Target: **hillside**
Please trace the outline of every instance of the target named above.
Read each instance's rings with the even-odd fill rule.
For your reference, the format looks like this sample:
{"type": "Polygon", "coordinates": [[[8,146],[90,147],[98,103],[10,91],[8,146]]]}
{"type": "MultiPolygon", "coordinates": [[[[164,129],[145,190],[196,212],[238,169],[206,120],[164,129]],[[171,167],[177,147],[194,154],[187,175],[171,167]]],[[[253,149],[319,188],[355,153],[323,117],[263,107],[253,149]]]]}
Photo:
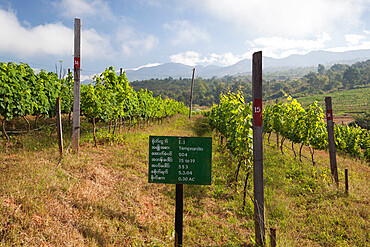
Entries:
{"type": "MultiPolygon", "coordinates": [[[[153,125],[140,129],[122,130],[112,135],[102,128],[98,133],[99,147],[94,149],[92,133],[85,131],[92,126],[83,121],[81,147],[79,155],[67,153],[59,166],[55,134],[52,128],[45,128],[40,132],[31,132],[26,135],[12,136],[11,145],[2,149],[0,159],[0,246],[171,246],[174,240],[174,185],[149,184],[147,176],[148,162],[148,135],[200,136],[213,136],[212,186],[184,186],[184,246],[254,246],[253,203],[248,198],[243,209],[243,188],[246,171],[244,166],[239,180],[235,181],[235,166],[217,134],[210,131],[206,119],[199,115],[190,120],[185,116],[178,115],[171,119],[165,120],[162,125],[153,125]]],[[[316,166],[306,159],[301,163],[292,157],[288,150],[283,155],[275,147],[272,135],[270,144],[264,142],[265,192],[267,227],[277,227],[277,246],[366,246],[370,244],[369,211],[370,166],[343,155],[338,156],[340,183],[339,190],[334,186],[330,178],[328,155],[325,151],[315,153],[316,166]],[[344,168],[348,168],[350,176],[350,192],[348,196],[344,193],[343,178],[344,168]]],[[[252,180],[250,176],[247,188],[249,193],[253,195],[252,180]]],[[[65,133],[66,145],[69,140],[69,133],[65,133]]],[[[19,126],[23,124],[15,121],[12,125],[19,126]]],[[[309,150],[304,150],[304,155],[309,156],[309,150]]]]}
{"type": "MultiPolygon", "coordinates": [[[[326,66],[331,66],[336,63],[345,64],[352,64],[359,61],[370,59],[370,49],[358,50],[342,52],[314,51],[304,55],[291,55],[287,57],[278,59],[269,57],[264,57],[263,62],[264,70],[270,72],[274,72],[305,67],[316,67],[320,64],[324,64],[326,66]]],[[[186,65],[178,63],[165,63],[156,66],[137,69],[126,69],[126,75],[130,81],[156,79],[162,79],[170,77],[177,78],[190,78],[193,66],[186,65]]],[[[223,67],[214,65],[204,66],[201,65],[195,66],[196,70],[196,75],[203,78],[207,78],[229,76],[234,76],[240,74],[251,74],[251,59],[243,59],[235,64],[223,67]]]]}
{"type": "MultiPolygon", "coordinates": [[[[352,65],[335,64],[327,68],[321,64],[312,70],[312,68],[288,70],[283,72],[266,72],[263,76],[263,97],[268,104],[277,100],[282,101],[286,99],[288,95],[298,99],[304,106],[316,100],[321,103],[322,109],[325,96],[331,96],[333,100],[335,114],[344,115],[353,118],[356,114],[365,112],[370,110],[370,97],[368,97],[370,86],[370,60],[367,61],[355,63],[352,65]]],[[[219,95],[222,93],[242,91],[244,98],[250,101],[252,89],[250,76],[227,76],[219,78],[214,77],[210,79],[196,78],[194,81],[193,100],[193,104],[209,107],[219,103],[219,95]]],[[[155,79],[140,81],[134,81],[130,83],[136,91],[142,88],[152,91],[154,96],[160,95],[164,98],[171,98],[189,104],[191,80],[184,78],[177,79],[171,77],[164,79],[155,79]]]]}

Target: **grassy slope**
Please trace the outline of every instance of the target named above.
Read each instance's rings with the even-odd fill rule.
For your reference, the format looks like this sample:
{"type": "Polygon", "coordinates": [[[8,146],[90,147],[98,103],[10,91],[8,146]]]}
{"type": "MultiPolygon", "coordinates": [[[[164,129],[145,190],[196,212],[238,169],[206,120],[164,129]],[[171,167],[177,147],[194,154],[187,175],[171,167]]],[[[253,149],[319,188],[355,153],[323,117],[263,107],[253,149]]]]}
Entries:
{"type": "Polygon", "coordinates": [[[365,87],[363,88],[359,88],[340,91],[336,91],[328,93],[321,95],[316,95],[304,97],[301,97],[297,99],[303,106],[310,104],[315,100],[319,101],[321,107],[325,110],[325,97],[328,96],[332,97],[333,106],[333,110],[334,114],[341,115],[352,115],[360,113],[370,109],[370,87],[365,87]]]}
{"type": "MultiPolygon", "coordinates": [[[[165,123],[140,130],[126,132],[112,137],[101,131],[100,137],[102,141],[99,148],[93,148],[90,134],[84,135],[79,156],[67,154],[59,167],[57,148],[54,142],[55,136],[44,133],[33,133],[13,139],[13,146],[2,151],[0,158],[0,246],[18,245],[39,246],[173,246],[174,236],[174,185],[147,184],[148,135],[180,135],[184,136],[211,135],[202,116],[196,116],[190,121],[184,116],[178,116],[165,123]]],[[[343,182],[343,168],[350,168],[350,196],[344,195],[342,182],[339,191],[331,184],[326,152],[320,152],[316,155],[317,163],[315,167],[309,161],[297,162],[289,151],[282,155],[273,144],[265,143],[265,193],[267,226],[278,227],[278,246],[369,246],[369,204],[370,170],[368,165],[345,157],[338,157],[340,178],[343,182]]],[[[253,204],[249,199],[244,210],[242,206],[243,181],[235,182],[235,165],[230,162],[229,154],[220,143],[218,136],[213,135],[213,184],[209,186],[185,186],[184,221],[184,246],[234,246],[253,243],[253,204]]],[[[251,180],[247,190],[252,194],[251,180]]],[[[243,180],[246,175],[244,169],[241,175],[243,180]]]]}

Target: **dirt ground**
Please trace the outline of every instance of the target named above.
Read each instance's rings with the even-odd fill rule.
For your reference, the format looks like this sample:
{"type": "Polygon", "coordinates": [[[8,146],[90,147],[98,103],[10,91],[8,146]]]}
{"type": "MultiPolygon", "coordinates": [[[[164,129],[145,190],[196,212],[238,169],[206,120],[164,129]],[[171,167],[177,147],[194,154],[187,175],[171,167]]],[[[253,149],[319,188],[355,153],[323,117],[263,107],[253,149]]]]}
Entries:
{"type": "Polygon", "coordinates": [[[350,116],[334,116],[334,120],[333,118],[334,123],[339,124],[347,124],[355,120],[354,119],[354,118],[350,116]]]}

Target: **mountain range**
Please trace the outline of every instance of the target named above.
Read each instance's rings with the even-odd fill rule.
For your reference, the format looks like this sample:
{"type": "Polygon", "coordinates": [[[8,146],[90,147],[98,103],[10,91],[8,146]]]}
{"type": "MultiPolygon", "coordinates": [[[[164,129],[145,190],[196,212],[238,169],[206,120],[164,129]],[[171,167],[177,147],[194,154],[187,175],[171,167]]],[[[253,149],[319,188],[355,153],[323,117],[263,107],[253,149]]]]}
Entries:
{"type": "MultiPolygon", "coordinates": [[[[307,67],[318,66],[318,64],[322,64],[326,66],[330,66],[336,63],[349,64],[370,59],[370,49],[363,50],[357,50],[342,52],[314,51],[304,55],[291,55],[285,58],[277,59],[269,57],[263,57],[263,69],[270,72],[279,71],[302,67],[307,67]]],[[[169,77],[176,78],[187,78],[191,77],[193,66],[190,66],[178,63],[165,63],[160,65],[133,70],[126,70],[126,75],[129,81],[143,80],[155,78],[161,79],[169,77]]],[[[246,74],[251,73],[252,67],[252,63],[251,59],[244,59],[233,65],[224,67],[214,65],[204,66],[195,66],[196,72],[196,76],[204,78],[219,77],[230,75],[246,74]]]]}

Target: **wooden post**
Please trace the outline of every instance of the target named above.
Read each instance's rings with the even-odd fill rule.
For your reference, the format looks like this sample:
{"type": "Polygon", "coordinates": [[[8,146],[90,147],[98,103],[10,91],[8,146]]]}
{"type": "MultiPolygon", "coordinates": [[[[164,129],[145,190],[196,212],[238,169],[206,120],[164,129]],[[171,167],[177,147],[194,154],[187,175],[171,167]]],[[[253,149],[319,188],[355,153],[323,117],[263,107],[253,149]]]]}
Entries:
{"type": "Polygon", "coordinates": [[[194,77],[195,72],[195,68],[193,68],[192,79],[191,87],[190,102],[190,108],[189,115],[189,119],[191,119],[192,105],[193,93],[194,77]]]}
{"type": "MultiPolygon", "coordinates": [[[[71,111],[74,109],[69,109],[68,112],[69,110],[68,115],[68,123],[70,127],[71,124],[71,111]]],[[[68,69],[68,76],[70,73],[70,69],[68,69]]]]}
{"type": "MultiPolygon", "coordinates": [[[[277,142],[277,147],[279,150],[279,134],[280,133],[276,132],[277,142]]],[[[276,104],[278,104],[278,99],[276,99],[276,104]]]]}
{"type": "Polygon", "coordinates": [[[326,107],[327,127],[328,134],[329,150],[330,162],[331,174],[337,186],[339,186],[339,182],[337,169],[336,152],[334,137],[334,125],[333,121],[332,104],[331,97],[325,97],[326,107]]]}
{"type": "Polygon", "coordinates": [[[73,114],[73,127],[72,132],[73,130],[72,141],[72,148],[77,154],[79,150],[80,125],[80,49],[81,27],[81,23],[80,19],[76,18],[75,17],[74,32],[74,91],[73,114]]]}
{"type": "MultiPolygon", "coordinates": [[[[119,126],[118,124],[119,128],[119,132],[120,131],[122,122],[123,120],[121,114],[119,117],[119,126]]],[[[123,73],[123,68],[120,68],[120,77],[123,73]]]]}
{"type": "Polygon", "coordinates": [[[60,98],[58,97],[56,101],[56,113],[57,113],[56,117],[57,131],[58,139],[58,143],[59,147],[60,155],[63,155],[63,145],[62,128],[61,113],[60,102],[60,98]]]}
{"type": "Polygon", "coordinates": [[[270,228],[270,246],[272,247],[276,247],[276,228],[270,228]]]}
{"type": "Polygon", "coordinates": [[[176,184],[176,199],[175,218],[175,247],[182,246],[183,238],[183,184],[176,184]]]}
{"type": "Polygon", "coordinates": [[[345,172],[345,192],[348,196],[349,192],[349,186],[348,181],[349,183],[348,178],[348,170],[346,167],[345,172]]]}
{"type": "Polygon", "coordinates": [[[253,114],[253,166],[254,188],[254,203],[255,225],[255,231],[256,241],[258,245],[263,246],[265,245],[265,227],[264,199],[263,176],[263,142],[262,105],[262,50],[253,54],[252,81],[253,114]]]}

